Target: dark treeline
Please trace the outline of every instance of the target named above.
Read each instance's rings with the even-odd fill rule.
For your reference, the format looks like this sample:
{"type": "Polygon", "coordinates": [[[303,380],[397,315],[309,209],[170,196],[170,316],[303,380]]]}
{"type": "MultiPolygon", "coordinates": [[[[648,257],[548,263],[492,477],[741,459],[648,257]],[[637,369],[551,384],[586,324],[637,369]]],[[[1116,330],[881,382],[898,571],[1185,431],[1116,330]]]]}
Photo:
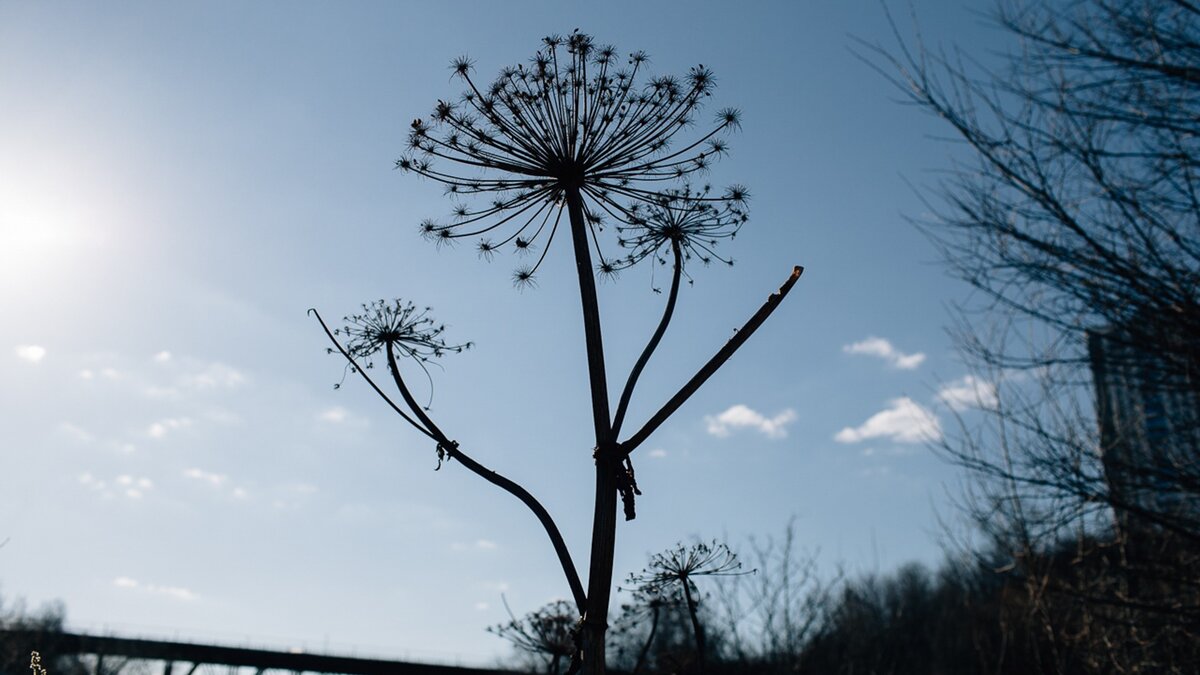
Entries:
{"type": "MultiPolygon", "coordinates": [[[[74,655],[60,655],[57,648],[58,638],[63,632],[65,617],[65,609],[61,602],[50,603],[33,610],[27,608],[22,600],[7,601],[0,596],[0,631],[21,631],[19,638],[8,632],[0,632],[0,675],[26,675],[38,672],[31,668],[31,656],[36,650],[41,658],[40,665],[53,675],[89,675],[96,672],[95,663],[89,664],[74,655]]],[[[125,659],[110,659],[99,675],[113,675],[126,667],[125,659]]]]}
{"type": "MultiPolygon", "coordinates": [[[[1200,596],[1194,576],[1166,576],[1152,583],[1144,573],[1130,574],[1131,555],[1136,549],[1174,570],[1168,558],[1196,556],[1187,539],[1147,534],[1135,550],[1118,534],[1061,541],[1037,553],[995,541],[978,551],[959,550],[934,570],[912,563],[890,573],[819,579],[814,556],[797,550],[791,527],[783,538],[749,548],[742,574],[706,579],[700,566],[649,593],[645,585],[629,588],[629,599],[613,623],[609,648],[612,669],[642,675],[706,673],[879,675],[989,673],[999,674],[1200,673],[1200,619],[1183,611],[1164,611],[1169,596],[1175,608],[1195,607],[1200,596]],[[688,583],[693,594],[693,614],[683,590],[688,583]]],[[[567,604],[558,602],[498,629],[521,649],[519,666],[532,673],[567,673],[574,617],[567,604]],[[543,641],[512,639],[520,632],[551,638],[543,641]]]]}

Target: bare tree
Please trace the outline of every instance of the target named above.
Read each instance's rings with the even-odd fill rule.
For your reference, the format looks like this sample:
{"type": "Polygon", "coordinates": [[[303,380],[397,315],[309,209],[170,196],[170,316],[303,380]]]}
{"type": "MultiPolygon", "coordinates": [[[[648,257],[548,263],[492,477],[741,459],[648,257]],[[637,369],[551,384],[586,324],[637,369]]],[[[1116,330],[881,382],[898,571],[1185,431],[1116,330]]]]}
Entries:
{"type": "Polygon", "coordinates": [[[722,623],[726,637],[726,658],[735,663],[746,664],[755,663],[768,672],[796,672],[803,649],[812,638],[831,602],[834,590],[841,585],[842,573],[838,568],[823,578],[817,567],[818,553],[800,550],[795,520],[788,522],[780,537],[750,538],[748,554],[757,571],[755,575],[730,577],[718,588],[717,599],[721,607],[722,623]]]}
{"type": "Polygon", "coordinates": [[[1001,2],[996,18],[1015,43],[1000,70],[988,69],[961,52],[933,52],[901,41],[898,54],[874,46],[874,60],[913,103],[944,120],[964,146],[964,158],[937,188],[931,217],[920,222],[955,273],[977,291],[960,309],[954,334],[975,372],[973,403],[984,410],[983,422],[966,421],[940,449],[973,472],[972,513],[990,535],[1016,555],[1013,563],[1027,566],[1030,596],[1061,645],[1083,646],[1095,671],[1164,672],[1197,655],[1183,646],[1200,640],[1200,592],[1194,572],[1200,562],[1200,104],[1200,7],[1187,0],[1083,0],[1067,2],[1001,2]],[[1075,541],[1072,557],[1061,554],[1064,539],[1075,541]],[[1070,606],[1087,608],[1083,614],[1063,613],[1070,606]]]}
{"type": "Polygon", "coordinates": [[[782,286],[693,377],[623,441],[621,435],[635,386],[668,329],[688,261],[733,263],[715,250],[722,240],[733,238],[746,219],[747,189],[734,185],[717,194],[708,186],[691,183],[727,151],[723,134],[739,127],[739,112],[724,108],[691,139],[680,134],[699,124],[696,118],[714,86],[712,71],[700,65],[682,78],[663,76],[643,80],[648,56],[641,51],[623,57],[578,31],[566,37],[548,36],[529,64],[504,69],[489,86],[476,83],[470,58],[457,58],[452,67],[467,88],[457,100],[439,100],[429,118],[413,121],[408,154],[397,161],[397,168],[442,184],[455,201],[449,221],[426,220],[419,226],[423,235],[439,243],[474,237],[480,255],[488,259],[506,248],[526,253],[541,247],[533,264],[518,267],[512,278],[517,285],[531,285],[561,225],[573,251],[584,326],[594,437],[591,457],[596,467],[593,528],[586,593],[553,519],[524,488],[473,461],[417,402],[405,380],[396,357],[410,356],[419,365],[451,349],[440,338],[441,329],[404,301],[369,306],[340,330],[352,340],[347,347],[337,343],[341,333],[324,328],[354,370],[366,377],[370,358],[381,353],[403,402],[394,404],[368,376],[371,385],[407,421],[437,444],[438,456],[453,459],[522,500],[535,513],[552,542],[582,618],[580,662],[590,674],[603,672],[619,496],[627,520],[635,516],[636,481],[631,456],[767,319],[802,273],[797,266],[782,286]],[[594,275],[611,274],[645,260],[671,265],[672,279],[661,319],[627,378],[612,411],[594,275]],[[607,252],[607,223],[615,223],[619,253],[607,252]]]}

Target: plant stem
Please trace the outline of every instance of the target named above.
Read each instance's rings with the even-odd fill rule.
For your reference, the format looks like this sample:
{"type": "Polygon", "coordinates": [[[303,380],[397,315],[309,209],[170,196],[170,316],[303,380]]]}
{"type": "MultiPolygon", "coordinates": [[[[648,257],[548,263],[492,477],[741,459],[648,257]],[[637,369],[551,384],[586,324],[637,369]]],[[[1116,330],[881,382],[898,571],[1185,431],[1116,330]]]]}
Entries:
{"type": "Polygon", "coordinates": [[[405,402],[425,426],[429,434],[449,456],[477,475],[515,496],[530,509],[539,520],[551,541],[564,572],[576,603],[582,613],[586,608],[586,599],[581,582],[564,540],[554,521],[543,505],[530,493],[519,484],[477,462],[460,450],[457,443],[447,437],[418,404],[400,374],[392,344],[388,344],[386,350],[387,364],[394,381],[405,402]]]}
{"type": "Polygon", "coordinates": [[[614,438],[618,436],[634,389],[642,371],[648,362],[662,338],[673,315],[680,285],[682,268],[682,254],[679,242],[672,240],[672,247],[674,262],[672,282],[663,316],[653,335],[633,368],[620,398],[612,427],[612,433],[614,438]]]}
{"type": "Polygon", "coordinates": [[[651,604],[651,610],[652,614],[650,631],[640,651],[631,675],[639,675],[644,664],[656,634],[659,621],[660,607],[656,604],[651,604]]]}
{"type": "Polygon", "coordinates": [[[702,674],[704,669],[705,643],[703,628],[699,620],[697,604],[690,590],[691,583],[687,578],[683,578],[683,589],[694,633],[697,648],[698,670],[702,674]]]}
{"type": "Polygon", "coordinates": [[[582,307],[596,445],[595,457],[596,465],[595,499],[586,611],[584,615],[584,671],[590,675],[599,675],[605,673],[605,637],[611,590],[617,516],[617,491],[616,472],[620,466],[615,456],[604,361],[600,319],[586,223],[579,186],[568,186],[565,190],[582,307]]]}
{"type": "Polygon", "coordinates": [[[776,293],[772,294],[764,304],[706,364],[638,431],[631,438],[620,444],[619,450],[622,459],[639,446],[719,369],[766,320],[778,306],[802,274],[803,268],[797,265],[789,277],[776,293]]]}

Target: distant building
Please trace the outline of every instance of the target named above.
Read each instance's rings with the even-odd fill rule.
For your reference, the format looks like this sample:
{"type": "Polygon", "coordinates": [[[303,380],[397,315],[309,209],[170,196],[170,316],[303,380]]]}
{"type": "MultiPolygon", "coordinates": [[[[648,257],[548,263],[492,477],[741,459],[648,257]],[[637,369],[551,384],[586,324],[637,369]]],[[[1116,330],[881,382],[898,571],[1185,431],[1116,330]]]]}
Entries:
{"type": "Polygon", "coordinates": [[[1114,328],[1088,333],[1088,348],[1096,395],[1102,460],[1119,528],[1185,521],[1200,525],[1200,379],[1194,371],[1193,351],[1198,336],[1184,336],[1178,340],[1148,340],[1135,331],[1114,328]]]}

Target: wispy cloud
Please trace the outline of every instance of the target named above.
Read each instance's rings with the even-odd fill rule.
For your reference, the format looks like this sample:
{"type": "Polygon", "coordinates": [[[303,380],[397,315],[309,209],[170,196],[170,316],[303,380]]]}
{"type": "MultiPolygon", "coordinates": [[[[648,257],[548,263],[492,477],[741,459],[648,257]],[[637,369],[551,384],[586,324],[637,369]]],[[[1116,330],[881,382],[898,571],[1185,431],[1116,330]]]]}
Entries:
{"type": "Polygon", "coordinates": [[[168,363],[172,358],[172,354],[168,351],[164,350],[157,353],[153,356],[153,360],[158,363],[168,363]]]}
{"type": "Polygon", "coordinates": [[[141,499],[145,492],[153,488],[153,483],[149,478],[143,477],[138,478],[130,475],[120,475],[115,480],[115,482],[123,492],[125,496],[134,499],[141,499]]]}
{"type": "Polygon", "coordinates": [[[925,354],[919,352],[911,354],[903,353],[897,349],[886,339],[872,336],[861,341],[842,346],[842,351],[847,354],[872,356],[883,359],[894,368],[902,370],[912,370],[917,368],[926,358],[925,354]]]}
{"type": "Polygon", "coordinates": [[[938,390],[936,398],[953,410],[959,411],[971,408],[987,409],[995,407],[998,402],[998,395],[995,383],[982,380],[972,375],[968,375],[960,379],[946,384],[938,390]]]}
{"type": "MultiPolygon", "coordinates": [[[[102,480],[98,479],[89,472],[84,472],[78,476],[78,482],[84,486],[94,490],[103,492],[106,487],[106,483],[102,480]]],[[[111,497],[111,492],[105,495],[111,497]]]]}
{"type": "Polygon", "coordinates": [[[780,439],[787,436],[786,426],[796,419],[795,410],[787,409],[769,418],[743,404],[736,404],[718,415],[705,417],[708,433],[721,438],[729,436],[734,429],[747,428],[755,430],[772,439],[780,439]]]}
{"type": "Polygon", "coordinates": [[[656,459],[664,458],[668,456],[667,450],[660,448],[656,448],[651,450],[647,453],[648,457],[656,459]]]}
{"type": "Polygon", "coordinates": [[[495,541],[483,538],[479,538],[473,543],[468,545],[462,542],[456,542],[451,545],[451,549],[455,551],[465,551],[469,550],[488,551],[496,550],[499,546],[495,541]]]}
{"type": "Polygon", "coordinates": [[[942,434],[940,424],[934,414],[908,397],[902,397],[890,401],[886,409],[875,414],[862,424],[856,427],[847,427],[838,432],[834,437],[837,442],[850,444],[869,439],[882,438],[901,443],[918,443],[941,439],[942,434]]]}
{"type": "MultiPolygon", "coordinates": [[[[229,476],[225,474],[209,471],[196,467],[192,467],[183,471],[181,475],[190,480],[208,486],[213,492],[239,501],[248,499],[251,495],[244,487],[237,485],[231,481],[229,476]]],[[[285,508],[289,506],[294,506],[278,500],[274,506],[281,508],[285,508]]]]}
{"type": "Polygon", "coordinates": [[[227,480],[229,476],[212,472],[205,471],[201,469],[192,467],[183,472],[184,476],[191,479],[210,484],[214,487],[221,487],[227,480]]]}
{"type": "Polygon", "coordinates": [[[245,383],[247,379],[242,372],[230,366],[217,362],[206,365],[199,370],[183,377],[181,384],[185,387],[193,389],[204,390],[223,388],[235,388],[245,383]]]}
{"type": "Polygon", "coordinates": [[[349,412],[344,408],[340,406],[334,406],[320,412],[317,416],[319,421],[335,424],[339,424],[345,422],[349,416],[349,412]]]}
{"type": "Polygon", "coordinates": [[[136,500],[140,499],[150,490],[154,487],[153,481],[146,477],[137,477],[125,474],[118,476],[109,483],[94,476],[89,472],[78,475],[78,482],[82,485],[97,492],[106,499],[112,498],[119,493],[125,497],[136,500]]]}
{"type": "Polygon", "coordinates": [[[199,598],[198,594],[186,588],[174,586],[142,583],[135,579],[129,577],[121,576],[113,580],[113,585],[121,589],[165,596],[182,601],[193,601],[199,598]]]}
{"type": "Polygon", "coordinates": [[[59,433],[67,437],[76,442],[83,444],[88,444],[94,441],[95,437],[88,431],[80,427],[70,423],[64,422],[59,425],[58,429],[59,433]]]}
{"type": "Polygon", "coordinates": [[[177,430],[186,428],[192,426],[192,419],[185,417],[178,418],[168,418],[152,423],[146,430],[147,435],[155,439],[161,439],[165,437],[170,433],[177,430]]]}
{"type": "Polygon", "coordinates": [[[28,345],[19,345],[14,350],[17,357],[32,364],[36,364],[41,362],[47,354],[47,350],[43,347],[39,345],[30,344],[28,345]]]}

